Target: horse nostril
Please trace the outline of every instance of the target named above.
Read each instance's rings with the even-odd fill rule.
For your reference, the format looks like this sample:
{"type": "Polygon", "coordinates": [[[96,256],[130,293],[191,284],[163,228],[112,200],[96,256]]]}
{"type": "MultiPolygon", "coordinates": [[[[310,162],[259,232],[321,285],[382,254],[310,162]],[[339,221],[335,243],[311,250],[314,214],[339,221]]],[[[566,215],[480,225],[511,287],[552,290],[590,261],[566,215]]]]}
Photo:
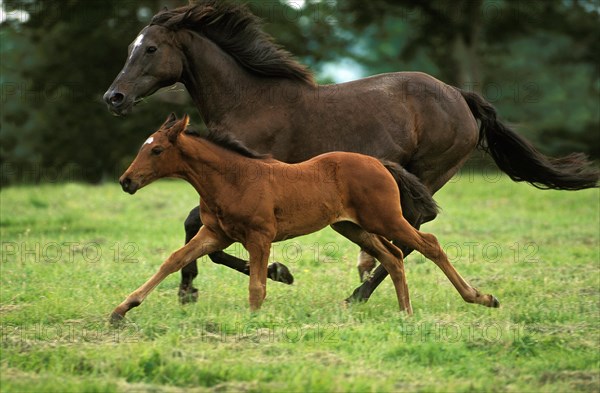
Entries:
{"type": "Polygon", "coordinates": [[[114,106],[118,106],[122,104],[124,100],[125,96],[121,93],[116,92],[111,95],[109,99],[110,103],[114,106]]]}
{"type": "Polygon", "coordinates": [[[131,180],[130,178],[126,178],[122,180],[121,179],[121,183],[120,181],[123,190],[126,191],[128,190],[131,184],[131,180]]]}

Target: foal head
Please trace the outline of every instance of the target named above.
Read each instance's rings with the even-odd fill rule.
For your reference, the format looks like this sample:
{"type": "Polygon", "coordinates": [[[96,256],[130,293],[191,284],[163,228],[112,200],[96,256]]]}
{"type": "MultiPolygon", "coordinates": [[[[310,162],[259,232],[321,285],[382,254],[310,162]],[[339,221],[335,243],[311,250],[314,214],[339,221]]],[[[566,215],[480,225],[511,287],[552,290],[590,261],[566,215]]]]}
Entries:
{"type": "Polygon", "coordinates": [[[133,194],[139,189],[149,184],[158,179],[165,177],[177,177],[181,169],[182,157],[182,153],[177,144],[177,140],[180,133],[185,130],[189,122],[189,116],[186,114],[182,119],[178,120],[172,112],[163,125],[145,141],[134,160],[129,167],[120,178],[119,181],[124,191],[133,194]]]}

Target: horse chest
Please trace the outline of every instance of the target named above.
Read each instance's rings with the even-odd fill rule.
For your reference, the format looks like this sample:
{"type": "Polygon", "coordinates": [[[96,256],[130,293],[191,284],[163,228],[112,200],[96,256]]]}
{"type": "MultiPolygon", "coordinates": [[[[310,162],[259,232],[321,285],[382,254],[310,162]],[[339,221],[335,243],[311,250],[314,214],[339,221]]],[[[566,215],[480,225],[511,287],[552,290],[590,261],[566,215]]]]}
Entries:
{"type": "Polygon", "coordinates": [[[250,234],[255,231],[265,233],[274,233],[273,225],[268,223],[271,221],[266,219],[259,209],[253,211],[254,214],[250,214],[248,210],[240,211],[235,209],[229,210],[223,210],[219,209],[215,215],[215,222],[221,232],[234,241],[244,243],[250,234]]]}

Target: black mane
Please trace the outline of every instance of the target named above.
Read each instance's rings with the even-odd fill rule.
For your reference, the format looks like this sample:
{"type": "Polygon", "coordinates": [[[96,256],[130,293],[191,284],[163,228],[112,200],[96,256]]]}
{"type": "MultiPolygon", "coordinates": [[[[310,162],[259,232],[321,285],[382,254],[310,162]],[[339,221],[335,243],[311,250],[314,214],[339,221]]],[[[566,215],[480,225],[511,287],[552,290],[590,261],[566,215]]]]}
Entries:
{"type": "Polygon", "coordinates": [[[270,155],[259,153],[245,146],[243,143],[227,132],[211,130],[206,134],[201,134],[196,130],[189,128],[185,130],[185,134],[199,137],[223,148],[249,158],[256,159],[262,159],[271,157],[270,155]]]}
{"type": "Polygon", "coordinates": [[[152,18],[150,25],[159,25],[173,30],[188,29],[203,35],[215,43],[235,59],[241,66],[254,73],[262,76],[279,77],[315,84],[312,73],[303,65],[296,61],[291,54],[275,43],[272,37],[262,30],[261,20],[250,12],[245,5],[232,4],[227,1],[205,0],[194,4],[170,10],[161,11],[152,18]]]}

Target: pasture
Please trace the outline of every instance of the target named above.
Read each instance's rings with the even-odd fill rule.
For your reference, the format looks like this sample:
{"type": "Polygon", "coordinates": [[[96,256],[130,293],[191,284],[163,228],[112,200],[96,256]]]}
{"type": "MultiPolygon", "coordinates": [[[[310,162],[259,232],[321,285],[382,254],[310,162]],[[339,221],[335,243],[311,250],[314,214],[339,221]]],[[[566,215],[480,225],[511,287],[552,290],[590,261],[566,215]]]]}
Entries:
{"type": "MultiPolygon", "coordinates": [[[[494,391],[597,392],[600,388],[600,338],[599,193],[597,189],[574,192],[544,191],[510,181],[508,177],[464,171],[435,196],[443,210],[437,220],[421,229],[436,234],[459,273],[484,293],[493,293],[501,303],[499,310],[466,304],[436,266],[416,253],[405,259],[414,317],[400,315],[391,280],[387,278],[367,303],[345,306],[342,301],[359,284],[355,264],[358,248],[329,229],[274,245],[271,258],[289,266],[296,280],[292,287],[269,281],[266,300],[259,314],[250,314],[247,297],[248,278],[204,258],[199,263],[200,276],[195,281],[200,293],[198,304],[179,306],[177,296],[179,273],[167,278],[140,307],[129,312],[126,324],[115,330],[106,323],[111,310],[153,273],[162,261],[183,242],[183,219],[198,200],[195,191],[183,181],[160,181],[130,197],[115,183],[96,186],[69,184],[12,187],[1,190],[1,380],[1,392],[32,391],[169,391],[494,391]]],[[[228,249],[237,256],[247,256],[239,244],[228,249]]]]}

